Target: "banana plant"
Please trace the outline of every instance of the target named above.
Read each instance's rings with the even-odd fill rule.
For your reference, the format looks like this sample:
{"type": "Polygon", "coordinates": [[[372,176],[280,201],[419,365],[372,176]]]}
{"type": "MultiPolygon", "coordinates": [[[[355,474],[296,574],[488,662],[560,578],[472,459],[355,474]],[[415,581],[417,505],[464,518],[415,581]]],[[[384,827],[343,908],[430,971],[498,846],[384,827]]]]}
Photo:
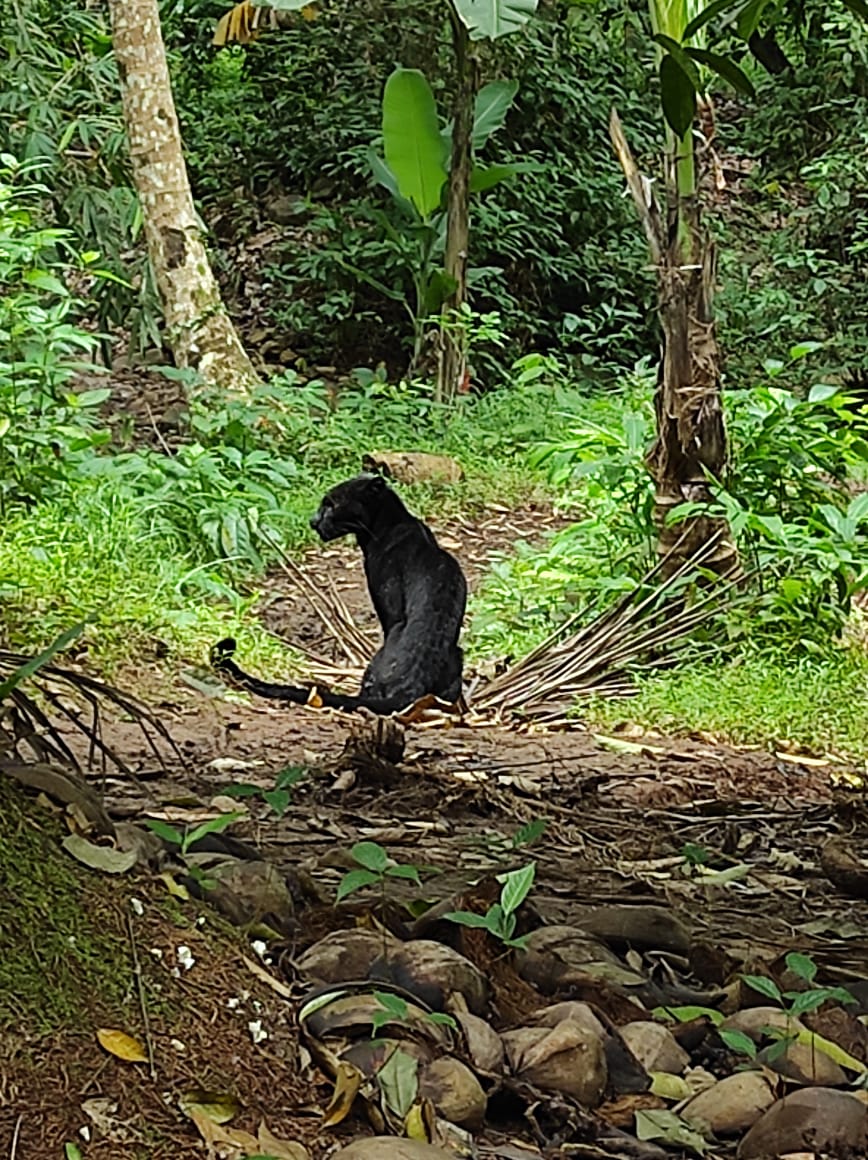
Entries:
{"type": "MultiPolygon", "coordinates": [[[[371,152],[368,159],[374,178],[389,191],[402,214],[404,238],[412,256],[413,302],[404,302],[414,328],[413,366],[420,360],[427,319],[438,314],[459,283],[443,263],[447,242],[447,192],[454,125],[441,126],[433,91],[424,74],[414,69],[396,68],[386,82],[382,104],[383,158],[371,152]]],[[[495,80],[482,87],[475,98],[470,136],[472,151],[480,151],[503,124],[518,90],[517,82],[495,80]]],[[[510,165],[472,165],[468,193],[483,193],[530,166],[518,163],[510,165]]],[[[389,230],[395,230],[391,223],[384,223],[389,230]]]]}

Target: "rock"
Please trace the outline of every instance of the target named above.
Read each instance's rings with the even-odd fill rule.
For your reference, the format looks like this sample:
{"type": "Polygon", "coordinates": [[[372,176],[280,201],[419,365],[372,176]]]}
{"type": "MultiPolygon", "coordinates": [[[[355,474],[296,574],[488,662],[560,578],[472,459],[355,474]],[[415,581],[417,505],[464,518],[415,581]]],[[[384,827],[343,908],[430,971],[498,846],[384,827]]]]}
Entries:
{"type": "Polygon", "coordinates": [[[728,1016],[720,1025],[719,1030],[737,1030],[749,1036],[756,1043],[767,1037],[764,1029],[768,1027],[781,1031],[794,1033],[805,1029],[799,1018],[789,1017],[780,1007],[760,1006],[745,1009],[728,1016]]]}
{"type": "Polygon", "coordinates": [[[376,471],[401,483],[433,482],[438,483],[456,483],[463,479],[464,473],[457,461],[448,456],[422,452],[406,452],[376,451],[364,455],[362,459],[362,468],[366,471],[376,471]]]}
{"type": "Polygon", "coordinates": [[[472,1014],[482,1015],[487,1007],[488,989],[484,976],[469,960],[451,948],[435,941],[420,939],[401,944],[386,957],[381,955],[370,967],[369,978],[388,981],[414,995],[433,1009],[443,1011],[451,994],[458,993],[462,995],[472,1014]]]}
{"type": "Polygon", "coordinates": [[[868,1062],[868,1028],[852,1013],[840,1007],[829,1007],[803,1016],[804,1023],[814,1032],[836,1044],[849,1054],[863,1063],[868,1062]]]}
{"type": "Polygon", "coordinates": [[[487,1098],[477,1078],[466,1065],[454,1057],[444,1056],[424,1066],[419,1077],[419,1095],[431,1100],[436,1110],[444,1119],[470,1130],[478,1130],[483,1125],[487,1104],[487,1098]]]}
{"type": "Polygon", "coordinates": [[[464,1034],[469,1054],[474,1067],[480,1073],[497,1076],[502,1074],[504,1065],[504,1047],[501,1038],[486,1021],[468,1012],[461,1012],[455,1016],[464,1034]]]}
{"type": "Polygon", "coordinates": [[[502,1037],[509,1061],[515,1075],[544,1090],[563,1093],[571,1096],[586,1108],[596,1107],[601,1101],[608,1078],[605,1054],[600,1037],[574,1021],[567,1019],[551,1029],[536,1027],[523,1027],[504,1033],[502,1037]]]}
{"type": "Polygon", "coordinates": [[[679,1112],[683,1118],[704,1131],[709,1130],[716,1135],[725,1135],[737,1133],[751,1127],[775,1101],[775,1094],[769,1078],[762,1071],[746,1071],[734,1073],[697,1094],[679,1112]]]}
{"type": "Polygon", "coordinates": [[[636,905],[611,905],[596,907],[581,907],[571,911],[570,917],[576,924],[589,933],[610,943],[624,943],[638,949],[662,949],[678,954],[686,954],[690,947],[690,937],[687,928],[668,908],[644,904],[636,905]]]}
{"type": "Polygon", "coordinates": [[[742,1140],[737,1153],[739,1160],[765,1160],[791,1152],[805,1151],[819,1153],[864,1155],[868,1109],[857,1099],[847,1093],[828,1088],[813,1087],[794,1092],[772,1105],[753,1126],[742,1140]]]}
{"type": "Polygon", "coordinates": [[[670,1031],[661,1024],[649,1021],[636,1021],[624,1025],[620,1029],[621,1035],[630,1050],[646,1071],[660,1071],[678,1075],[690,1064],[690,1056],[679,1045],[670,1031]]]}
{"type": "Polygon", "coordinates": [[[571,1019],[603,1039],[607,1035],[607,1030],[591,1008],[589,1004],[578,1001],[566,1001],[533,1011],[531,1018],[534,1025],[552,1028],[556,1026],[565,1019],[571,1019]]]}
{"type": "Polygon", "coordinates": [[[285,882],[276,866],[266,861],[239,861],[234,859],[208,868],[208,876],[216,880],[216,885],[208,889],[205,897],[236,925],[264,922],[278,931],[286,932],[291,929],[294,917],[294,906],[285,882]]]}
{"type": "Polygon", "coordinates": [[[455,1160],[454,1153],[446,1151],[433,1145],[419,1141],[388,1136],[379,1136],[357,1140],[332,1154],[330,1160],[455,1160]]]}
{"type": "Polygon", "coordinates": [[[778,1045],[773,1043],[758,1054],[757,1061],[779,1074],[804,1085],[814,1085],[822,1087],[839,1087],[847,1082],[846,1074],[841,1067],[824,1052],[809,1044],[798,1042],[789,1042],[783,1054],[777,1055],[778,1045]]]}
{"type": "Polygon", "coordinates": [[[626,968],[614,954],[597,939],[580,928],[569,926],[545,926],[529,934],[524,950],[516,953],[517,968],[521,977],[536,986],[544,993],[550,993],[571,985],[579,985],[588,981],[602,981],[613,986],[640,987],[647,981],[641,975],[626,968]]]}
{"type": "MultiPolygon", "coordinates": [[[[307,981],[328,985],[367,978],[372,965],[383,952],[383,933],[367,930],[338,930],[330,933],[307,949],[296,961],[297,968],[307,981]]],[[[387,944],[398,946],[397,941],[387,935],[387,944]]]]}

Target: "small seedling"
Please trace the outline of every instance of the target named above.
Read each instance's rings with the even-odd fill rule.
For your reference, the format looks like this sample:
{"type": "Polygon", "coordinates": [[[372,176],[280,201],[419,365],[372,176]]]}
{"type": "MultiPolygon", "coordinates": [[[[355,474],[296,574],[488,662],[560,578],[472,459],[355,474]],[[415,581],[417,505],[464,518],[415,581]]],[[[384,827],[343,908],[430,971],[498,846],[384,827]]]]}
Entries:
{"type": "Polygon", "coordinates": [[[265,791],[259,786],[249,783],[235,783],[225,788],[224,793],[231,798],[244,798],[260,796],[273,811],[278,819],[282,818],[292,801],[292,789],[301,781],[308,771],[305,766],[288,766],[277,775],[273,788],[265,791]]]}
{"type": "Polygon", "coordinates": [[[527,823],[516,831],[509,840],[509,845],[514,852],[531,845],[544,834],[548,826],[549,818],[539,818],[527,823]]]}
{"type": "MultiPolygon", "coordinates": [[[[769,1050],[768,1057],[770,1062],[786,1052],[787,1048],[798,1036],[796,1031],[790,1027],[790,1020],[795,1020],[802,1014],[815,1011],[827,1001],[832,1000],[845,1004],[856,1002],[851,993],[842,987],[810,987],[806,990],[794,990],[783,992],[772,979],[765,976],[743,975],[742,980],[754,990],[779,1005],[786,1014],[788,1025],[786,1029],[770,1027],[762,1028],[765,1034],[776,1041],[769,1050]]],[[[717,1032],[725,1044],[732,1050],[754,1059],[757,1054],[756,1045],[749,1035],[735,1029],[722,1029],[717,1032]]],[[[791,972],[808,984],[814,983],[818,967],[809,956],[796,952],[786,954],[785,962],[791,972]]]]}
{"type": "Polygon", "coordinates": [[[182,855],[186,855],[192,846],[203,837],[209,834],[222,832],[245,814],[241,811],[225,814],[221,814],[191,829],[187,827],[182,831],[167,823],[160,820],[146,819],[145,823],[149,829],[162,839],[178,846],[182,855]]]}
{"type": "MultiPolygon", "coordinates": [[[[393,1020],[405,1021],[408,1013],[408,1003],[400,996],[387,992],[376,991],[372,992],[379,1006],[373,1013],[372,1020],[372,1039],[387,1024],[393,1020]]],[[[457,1031],[457,1024],[454,1018],[449,1014],[440,1012],[428,1012],[425,1017],[430,1023],[449,1027],[457,1031]]]]}
{"type": "Polygon", "coordinates": [[[521,949],[526,945],[527,936],[513,937],[516,925],[516,912],[531,890],[535,875],[536,863],[532,862],[522,868],[497,876],[497,880],[502,883],[500,901],[491,906],[484,916],[473,912],[461,911],[446,913],[446,918],[461,925],[473,928],[484,929],[506,946],[521,949]]]}
{"type": "Polygon", "coordinates": [[[350,852],[351,856],[358,864],[359,868],[348,872],[341,880],[338,887],[336,900],[340,902],[354,892],[366,886],[379,884],[383,898],[385,903],[385,883],[387,878],[411,880],[421,886],[419,871],[415,865],[396,863],[377,842],[363,841],[354,845],[350,852]]]}

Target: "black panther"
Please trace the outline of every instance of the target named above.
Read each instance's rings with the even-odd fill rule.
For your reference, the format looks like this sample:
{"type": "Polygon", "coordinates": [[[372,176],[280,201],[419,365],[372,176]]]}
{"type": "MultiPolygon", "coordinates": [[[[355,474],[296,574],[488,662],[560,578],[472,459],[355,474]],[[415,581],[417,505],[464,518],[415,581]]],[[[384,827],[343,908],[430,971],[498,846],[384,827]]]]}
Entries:
{"type": "Polygon", "coordinates": [[[399,497],[380,475],[364,473],[334,487],[324,497],[310,525],[325,542],[353,533],[362,552],[368,589],[383,632],[383,644],[366,668],[358,696],[307,687],[274,684],[245,673],[232,659],[236,645],[232,638],[219,642],[211,651],[211,665],[237,685],[264,698],[306,704],[314,691],[322,705],[349,711],[366,708],[382,715],[402,710],[429,693],[451,703],[460,699],[464,657],[458,641],[466,606],[467,585],[458,560],[438,545],[429,527],[409,512],[399,497]]]}

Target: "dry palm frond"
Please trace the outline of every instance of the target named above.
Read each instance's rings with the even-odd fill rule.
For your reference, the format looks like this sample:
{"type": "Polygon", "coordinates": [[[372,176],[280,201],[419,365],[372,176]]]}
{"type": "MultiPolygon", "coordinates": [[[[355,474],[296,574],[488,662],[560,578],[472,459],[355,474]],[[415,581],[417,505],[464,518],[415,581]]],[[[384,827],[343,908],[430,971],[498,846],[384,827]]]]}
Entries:
{"type": "Polygon", "coordinates": [[[54,761],[81,771],[81,764],[56,723],[59,717],[88,741],[87,765],[92,767],[98,754],[103,767],[109,762],[122,772],[131,773],[122,759],[102,737],[102,708],[110,706],[138,724],[154,756],[162,765],[162,756],[156,740],[163,742],[179,759],[183,760],[165,726],[145,705],[132,696],[85,674],[50,663],[44,663],[33,672],[34,658],[0,649],[0,679],[7,691],[0,705],[0,750],[15,754],[22,746],[28,748],[38,761],[54,761]],[[5,683],[16,674],[16,679],[11,688],[5,683]]]}
{"type": "MultiPolygon", "coordinates": [[[[262,536],[278,556],[283,570],[289,578],[295,581],[302,587],[311,606],[344,654],[352,670],[357,670],[360,676],[378,646],[370,636],[356,626],[346,605],[333,583],[324,591],[310,580],[306,574],[276,542],[264,531],[262,536]]],[[[315,663],[324,668],[329,668],[329,663],[312,657],[315,663]]]]}
{"type": "MultiPolygon", "coordinates": [[[[633,589],[609,607],[602,607],[603,596],[590,620],[576,627],[589,612],[577,613],[523,658],[472,694],[472,711],[484,715],[517,713],[541,723],[563,723],[565,710],[580,696],[628,697],[636,693],[634,673],[671,666],[677,654],[691,643],[691,633],[717,615],[736,586],[746,579],[739,569],[724,577],[714,576],[706,588],[696,588],[701,577],[714,571],[708,567],[718,546],[720,532],[670,574],[671,560],[681,545],[676,543],[671,556],[661,558],[633,589]],[[687,598],[687,590],[699,592],[691,603],[687,598]]],[[[308,658],[310,676],[324,683],[359,682],[364,667],[378,645],[352,622],[352,617],[334,586],[327,591],[313,584],[302,570],[272,542],[286,573],[303,587],[309,602],[347,659],[345,664],[331,662],[299,646],[308,658]]]]}
{"type": "Polygon", "coordinates": [[[574,628],[582,614],[572,617],[530,653],[494,679],[473,698],[475,710],[516,711],[539,720],[562,719],[564,708],[582,695],[629,696],[635,692],[633,674],[638,667],[646,671],[671,665],[677,650],[690,643],[692,632],[718,614],[735,585],[743,583],[743,572],[715,581],[691,604],[684,593],[697,579],[716,546],[716,536],[670,575],[666,575],[668,559],[661,559],[634,589],[580,628],[574,628]]]}

